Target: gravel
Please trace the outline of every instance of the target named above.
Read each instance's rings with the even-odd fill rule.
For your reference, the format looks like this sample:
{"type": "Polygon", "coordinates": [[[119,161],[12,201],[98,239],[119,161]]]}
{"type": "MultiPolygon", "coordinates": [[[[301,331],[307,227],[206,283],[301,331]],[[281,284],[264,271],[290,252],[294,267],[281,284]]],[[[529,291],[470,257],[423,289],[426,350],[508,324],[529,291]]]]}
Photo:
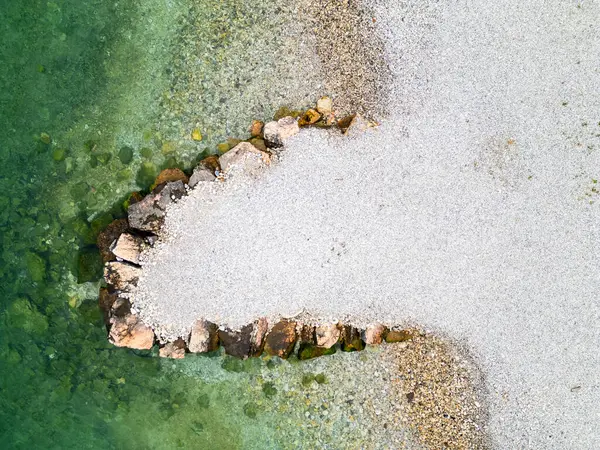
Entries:
{"type": "Polygon", "coordinates": [[[382,1],[369,2],[383,37],[392,82],[386,95],[389,116],[379,128],[354,138],[344,138],[319,130],[304,131],[290,141],[280,163],[259,179],[239,178],[195,190],[168,213],[166,240],[148,255],[136,301],[146,319],[171,334],[184,331],[201,315],[236,327],[260,316],[292,315],[304,310],[323,319],[346,319],[360,325],[375,320],[391,323],[417,323],[465,342],[486,374],[491,436],[497,448],[595,448],[599,446],[600,390],[597,374],[600,363],[599,246],[600,234],[597,181],[600,177],[600,80],[597,67],[600,37],[595,25],[600,9],[595,3],[480,1],[445,4],[411,1],[399,3],[382,1]]]}

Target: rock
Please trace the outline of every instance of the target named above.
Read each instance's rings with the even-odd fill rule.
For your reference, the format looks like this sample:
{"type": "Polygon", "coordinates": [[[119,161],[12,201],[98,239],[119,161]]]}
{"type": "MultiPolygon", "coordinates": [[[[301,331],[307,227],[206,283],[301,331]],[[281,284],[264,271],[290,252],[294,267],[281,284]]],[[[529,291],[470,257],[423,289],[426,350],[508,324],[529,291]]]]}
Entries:
{"type": "Polygon", "coordinates": [[[341,331],[338,324],[329,324],[317,326],[315,330],[316,342],[317,346],[325,348],[329,348],[335,345],[339,340],[341,335],[341,331]]]}
{"type": "Polygon", "coordinates": [[[116,289],[121,291],[128,292],[137,285],[137,282],[141,273],[141,269],[124,262],[110,262],[105,265],[104,275],[106,282],[111,285],[116,289]]]}
{"type": "Polygon", "coordinates": [[[103,262],[99,252],[95,247],[90,246],[80,249],[79,251],[77,263],[77,282],[80,283],[91,282],[96,281],[102,277],[103,267],[103,262]]]}
{"type": "Polygon", "coordinates": [[[302,115],[298,121],[298,126],[303,127],[311,125],[315,123],[321,118],[321,114],[315,110],[313,109],[309,109],[302,115]]]}
{"type": "Polygon", "coordinates": [[[250,356],[255,357],[260,356],[263,351],[265,343],[265,336],[268,330],[268,322],[266,318],[259,318],[254,324],[251,342],[250,356]]]}
{"type": "Polygon", "coordinates": [[[201,141],[203,137],[199,129],[198,128],[194,128],[191,133],[191,136],[192,140],[197,141],[201,141]]]}
{"type": "Polygon", "coordinates": [[[414,337],[414,333],[409,330],[391,330],[386,334],[385,341],[388,343],[406,342],[414,337]]]}
{"type": "MultiPolygon", "coordinates": [[[[19,328],[30,334],[36,334],[40,335],[46,332],[49,326],[48,319],[43,313],[39,311],[36,305],[26,298],[18,298],[8,307],[4,314],[0,315],[0,319],[6,318],[6,322],[9,327],[19,328]]],[[[20,345],[28,344],[27,341],[20,345]]]]}
{"type": "Polygon", "coordinates": [[[251,354],[253,325],[250,324],[243,327],[238,331],[227,329],[219,330],[218,333],[219,340],[224,348],[226,354],[240,358],[245,359],[251,354]]]}
{"type": "Polygon", "coordinates": [[[359,330],[354,327],[347,325],[342,327],[341,339],[342,341],[342,351],[348,352],[353,351],[359,351],[363,350],[365,345],[361,338],[361,334],[359,330]]]}
{"type": "Polygon", "coordinates": [[[58,148],[54,150],[52,154],[53,159],[58,162],[63,161],[66,157],[66,150],[63,148],[58,148]]]}
{"type": "Polygon", "coordinates": [[[159,356],[161,357],[175,359],[183,359],[185,356],[185,342],[181,339],[176,340],[176,341],[168,343],[163,347],[159,349],[159,356]]]}
{"type": "Polygon", "coordinates": [[[192,328],[188,347],[190,352],[195,353],[203,353],[215,351],[219,348],[218,328],[217,325],[205,320],[197,320],[192,328]]]}
{"type": "Polygon", "coordinates": [[[259,137],[256,137],[249,140],[250,143],[260,150],[264,152],[268,152],[268,149],[263,139],[259,137]]]}
{"type": "Polygon", "coordinates": [[[307,324],[302,324],[300,328],[299,338],[299,342],[305,344],[303,343],[310,344],[316,344],[315,335],[315,327],[311,325],[307,324]]]}
{"type": "Polygon", "coordinates": [[[130,164],[133,159],[134,152],[133,148],[132,148],[128,146],[124,146],[119,150],[118,157],[122,164],[126,165],[130,164]]]}
{"type": "Polygon", "coordinates": [[[40,141],[44,144],[48,145],[51,144],[52,140],[50,135],[48,133],[44,132],[43,131],[40,135],[40,141]]]}
{"type": "Polygon", "coordinates": [[[99,234],[96,240],[96,244],[100,251],[100,255],[104,263],[116,259],[116,256],[112,253],[111,248],[114,241],[124,232],[129,228],[129,225],[127,219],[117,219],[112,222],[101,232],[99,234]]]}
{"type": "Polygon", "coordinates": [[[329,97],[325,96],[317,100],[316,110],[321,114],[326,115],[331,113],[332,111],[333,106],[332,99],[329,97]]]}
{"type": "Polygon", "coordinates": [[[25,260],[29,275],[31,280],[35,282],[39,282],[43,281],[46,276],[46,261],[40,256],[36,253],[27,251],[25,254],[25,260]]]}
{"type": "Polygon", "coordinates": [[[114,317],[121,317],[121,318],[125,317],[131,313],[131,304],[129,299],[122,297],[118,297],[114,302],[110,310],[110,314],[111,318],[114,317]]]}
{"type": "Polygon", "coordinates": [[[135,264],[139,264],[139,259],[141,252],[147,247],[144,241],[140,236],[135,236],[129,233],[122,233],[120,236],[111,249],[111,250],[116,257],[135,264]]]}
{"type": "Polygon", "coordinates": [[[229,148],[231,148],[227,142],[224,142],[217,144],[217,148],[218,152],[222,154],[225,153],[231,149],[229,148]]]}
{"type": "Polygon", "coordinates": [[[158,189],[152,192],[141,201],[129,206],[128,213],[129,225],[133,228],[144,231],[154,232],[158,232],[163,222],[167,206],[175,199],[181,198],[186,192],[183,182],[180,180],[173,182],[167,182],[162,189],[158,189]]]}
{"type": "Polygon", "coordinates": [[[98,305],[103,314],[104,323],[108,326],[110,322],[111,313],[112,307],[118,297],[117,293],[112,293],[106,288],[100,288],[99,292],[98,305]]]}
{"type": "Polygon", "coordinates": [[[264,125],[264,122],[257,120],[253,120],[249,130],[251,137],[257,137],[261,136],[264,125]]]}
{"type": "Polygon", "coordinates": [[[319,347],[313,344],[307,343],[302,343],[299,348],[298,353],[298,358],[301,360],[305,360],[326,355],[330,355],[336,353],[336,349],[335,346],[328,348],[319,347]]]}
{"type": "Polygon", "coordinates": [[[208,168],[201,165],[197,165],[194,169],[193,173],[189,180],[188,184],[191,188],[195,187],[198,183],[203,182],[210,182],[215,180],[216,178],[212,170],[208,168]]]}
{"type": "Polygon", "coordinates": [[[302,114],[303,112],[299,110],[293,110],[286,106],[281,106],[275,113],[273,117],[273,121],[277,121],[282,118],[287,117],[291,117],[295,119],[299,118],[302,114]]]}
{"type": "Polygon", "coordinates": [[[291,116],[281,118],[277,121],[268,122],[264,127],[263,132],[265,142],[268,148],[276,148],[284,145],[285,140],[299,132],[298,122],[291,116]]]}
{"type": "Polygon", "coordinates": [[[240,172],[246,174],[255,174],[257,171],[270,164],[270,156],[268,153],[261,151],[248,142],[241,142],[232,149],[220,157],[219,161],[223,172],[230,174],[233,172],[240,172]]]}
{"type": "Polygon", "coordinates": [[[264,349],[266,353],[272,356],[278,356],[281,358],[286,359],[293,350],[295,345],[297,336],[296,333],[296,322],[290,321],[284,319],[277,323],[266,336],[264,349]]]}
{"type": "Polygon", "coordinates": [[[357,135],[362,133],[375,124],[367,121],[359,114],[354,114],[341,119],[338,121],[338,125],[342,131],[344,135],[350,136],[357,135]]]}
{"type": "Polygon", "coordinates": [[[364,334],[364,340],[366,344],[371,345],[378,345],[382,343],[384,339],[387,332],[387,328],[381,324],[371,324],[366,327],[364,334]]]}
{"type": "Polygon", "coordinates": [[[116,346],[142,350],[151,349],[154,342],[154,334],[151,328],[142,322],[137,315],[129,314],[124,317],[115,317],[111,319],[112,325],[109,334],[109,341],[116,346]]]}
{"type": "Polygon", "coordinates": [[[175,168],[169,168],[161,171],[157,177],[154,182],[154,186],[158,186],[161,184],[169,182],[181,181],[185,184],[188,184],[189,179],[185,173],[181,169],[175,168]]]}

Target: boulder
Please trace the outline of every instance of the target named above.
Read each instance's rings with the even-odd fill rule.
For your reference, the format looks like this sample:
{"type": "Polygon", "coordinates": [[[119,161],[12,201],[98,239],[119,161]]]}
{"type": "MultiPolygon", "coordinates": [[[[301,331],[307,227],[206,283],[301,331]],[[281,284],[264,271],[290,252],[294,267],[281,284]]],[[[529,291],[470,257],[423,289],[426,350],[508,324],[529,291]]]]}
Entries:
{"type": "Polygon", "coordinates": [[[267,147],[273,148],[282,147],[284,144],[285,140],[299,132],[299,128],[297,120],[290,116],[281,118],[277,121],[268,122],[264,127],[263,130],[264,139],[267,147]]]}
{"type": "Polygon", "coordinates": [[[265,343],[265,337],[268,330],[268,323],[267,319],[263,317],[257,320],[254,324],[251,342],[250,356],[255,357],[259,356],[262,354],[265,343]]]}
{"type": "Polygon", "coordinates": [[[218,331],[218,338],[224,348],[226,354],[240,358],[245,359],[250,355],[252,347],[252,339],[253,325],[250,324],[243,327],[239,331],[228,329],[223,329],[218,331]]]}
{"type": "Polygon", "coordinates": [[[216,324],[201,319],[196,321],[191,331],[188,348],[191,353],[200,353],[211,352],[217,350],[219,346],[218,328],[216,324]]]}
{"type": "Polygon", "coordinates": [[[118,237],[130,227],[126,218],[114,220],[97,236],[96,244],[100,251],[100,255],[104,263],[116,259],[116,257],[111,250],[111,246],[118,237]]]}
{"type": "Polygon", "coordinates": [[[366,344],[371,345],[378,345],[382,343],[386,335],[387,329],[384,325],[380,324],[371,324],[366,327],[364,334],[364,340],[366,344]]]}
{"type": "Polygon", "coordinates": [[[335,345],[339,340],[341,335],[341,331],[338,324],[327,324],[325,325],[321,325],[316,327],[315,332],[316,342],[317,346],[325,348],[329,348],[335,345]]]}
{"type": "Polygon", "coordinates": [[[118,258],[135,264],[139,264],[139,259],[141,252],[145,249],[146,245],[143,238],[127,233],[122,233],[114,244],[111,249],[112,253],[118,258]]]}
{"type": "Polygon", "coordinates": [[[385,341],[388,343],[406,342],[414,337],[414,333],[409,330],[391,330],[386,334],[385,341]]]}
{"type": "Polygon", "coordinates": [[[361,338],[361,334],[359,330],[354,327],[347,325],[342,327],[341,335],[342,347],[342,351],[348,352],[353,351],[359,351],[363,350],[365,345],[361,338]]]}
{"type": "Polygon", "coordinates": [[[246,174],[255,174],[257,171],[270,164],[270,155],[266,152],[261,151],[248,142],[242,142],[221,156],[219,159],[222,171],[228,174],[240,172],[246,174]]]}
{"type": "Polygon", "coordinates": [[[159,356],[161,357],[175,359],[183,359],[185,356],[185,342],[181,339],[176,340],[176,341],[168,343],[163,347],[159,349],[159,356]]]}
{"type": "Polygon", "coordinates": [[[142,322],[137,315],[129,314],[124,317],[115,317],[111,319],[112,325],[109,334],[109,341],[116,346],[142,350],[151,349],[154,342],[154,334],[151,328],[142,322]]]}
{"type": "Polygon", "coordinates": [[[177,168],[168,168],[161,171],[157,177],[154,182],[154,186],[158,186],[164,183],[170,182],[181,181],[186,185],[189,181],[187,176],[181,169],[177,168]]]}
{"type": "Polygon", "coordinates": [[[181,180],[173,182],[168,182],[163,186],[158,188],[147,196],[141,201],[130,206],[128,212],[129,225],[133,228],[144,231],[153,232],[158,232],[163,222],[167,207],[170,203],[186,194],[185,186],[181,180]]]}
{"type": "Polygon", "coordinates": [[[257,120],[253,120],[249,130],[251,137],[257,137],[261,136],[264,125],[264,122],[257,120]]]}
{"type": "Polygon", "coordinates": [[[332,99],[329,97],[325,96],[317,100],[316,109],[320,114],[326,115],[331,113],[332,111],[333,106],[332,99]]]}
{"type": "Polygon", "coordinates": [[[124,262],[118,262],[110,262],[105,265],[104,273],[104,277],[107,283],[113,286],[115,289],[126,292],[130,290],[137,285],[137,282],[141,273],[141,269],[140,268],[124,262]]]}
{"type": "Polygon", "coordinates": [[[281,358],[286,359],[293,350],[297,339],[296,328],[296,322],[290,321],[284,319],[277,323],[266,336],[264,349],[266,353],[272,356],[277,356],[281,358]]]}

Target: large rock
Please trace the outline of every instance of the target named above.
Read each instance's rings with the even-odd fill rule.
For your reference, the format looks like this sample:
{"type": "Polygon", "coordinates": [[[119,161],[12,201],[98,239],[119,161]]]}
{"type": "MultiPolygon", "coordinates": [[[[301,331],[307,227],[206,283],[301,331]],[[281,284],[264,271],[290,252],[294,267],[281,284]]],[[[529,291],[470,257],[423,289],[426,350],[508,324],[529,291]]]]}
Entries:
{"type": "Polygon", "coordinates": [[[364,339],[366,344],[371,345],[378,345],[382,343],[385,338],[386,332],[387,334],[387,329],[384,325],[380,324],[371,324],[366,327],[364,334],[364,339]]]}
{"type": "Polygon", "coordinates": [[[112,253],[111,248],[113,244],[121,234],[125,232],[129,227],[127,219],[117,219],[111,223],[101,232],[99,234],[96,241],[97,246],[99,249],[103,262],[107,262],[116,259],[115,255],[112,253]]]}
{"type": "Polygon", "coordinates": [[[270,155],[266,152],[261,151],[248,142],[241,142],[233,148],[221,156],[219,159],[222,171],[227,174],[240,172],[246,174],[255,174],[261,169],[270,164],[270,155]]]}
{"type": "Polygon", "coordinates": [[[163,347],[159,349],[159,356],[161,357],[175,359],[183,359],[185,356],[185,342],[181,339],[176,340],[176,341],[168,343],[163,347]]]}
{"type": "Polygon", "coordinates": [[[281,118],[277,121],[268,122],[264,127],[263,130],[264,139],[267,146],[271,148],[283,147],[285,140],[299,132],[299,128],[297,120],[290,116],[281,118]]]}
{"type": "Polygon", "coordinates": [[[270,331],[267,335],[265,341],[265,352],[272,356],[278,356],[284,359],[288,357],[293,350],[297,339],[296,328],[296,322],[285,320],[280,320],[270,331]]]}
{"type": "Polygon", "coordinates": [[[187,184],[189,180],[187,176],[181,169],[177,168],[168,168],[161,171],[157,177],[154,182],[154,186],[158,186],[161,184],[169,182],[181,181],[185,184],[187,184]]]}
{"type": "Polygon", "coordinates": [[[217,325],[211,322],[202,319],[196,321],[191,331],[188,347],[190,352],[195,353],[200,353],[211,352],[217,350],[219,346],[218,328],[217,325]]]}
{"type": "Polygon", "coordinates": [[[141,201],[130,206],[128,212],[129,225],[133,228],[144,231],[153,232],[158,232],[163,223],[167,207],[170,203],[186,194],[185,186],[182,181],[167,182],[164,186],[158,188],[147,196],[141,201]]]}
{"type": "Polygon", "coordinates": [[[226,354],[240,358],[245,359],[249,357],[252,349],[252,341],[253,325],[251,324],[242,327],[240,331],[228,329],[219,330],[218,333],[219,340],[224,348],[226,354]]]}
{"type": "Polygon", "coordinates": [[[143,350],[152,348],[154,341],[154,334],[151,328],[142,322],[137,315],[129,314],[124,317],[115,317],[111,319],[112,325],[109,334],[109,341],[116,346],[143,350]]]}
{"type": "Polygon", "coordinates": [[[112,247],[112,253],[118,258],[135,264],[139,264],[139,259],[141,252],[147,247],[143,239],[144,238],[127,233],[122,233],[112,247]]]}
{"type": "Polygon", "coordinates": [[[104,277],[107,283],[111,285],[116,289],[121,291],[128,292],[136,286],[141,272],[140,268],[124,262],[115,262],[117,261],[107,263],[104,270],[104,277]]]}
{"type": "Polygon", "coordinates": [[[336,324],[327,324],[325,325],[321,325],[316,327],[315,331],[316,341],[317,346],[325,348],[329,348],[333,346],[340,340],[341,332],[340,327],[336,324]]]}

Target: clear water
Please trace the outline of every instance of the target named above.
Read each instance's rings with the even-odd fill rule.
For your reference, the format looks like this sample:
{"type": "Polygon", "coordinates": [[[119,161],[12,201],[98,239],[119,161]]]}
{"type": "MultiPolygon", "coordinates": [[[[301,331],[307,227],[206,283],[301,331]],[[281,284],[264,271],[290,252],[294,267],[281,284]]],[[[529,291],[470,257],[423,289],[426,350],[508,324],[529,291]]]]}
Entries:
{"type": "MultiPolygon", "coordinates": [[[[243,132],[241,124],[271,114],[286,93],[252,102],[224,127],[228,102],[239,107],[244,101],[230,56],[236,50],[227,40],[243,38],[238,34],[248,19],[256,23],[275,2],[254,6],[239,1],[197,2],[182,0],[93,0],[0,1],[0,13],[0,293],[0,447],[9,449],[196,448],[293,448],[280,425],[286,417],[286,428],[296,426],[306,438],[311,432],[317,440],[332,440],[340,428],[351,443],[365,431],[333,421],[327,431],[299,423],[305,417],[306,399],[302,394],[308,372],[317,366],[259,360],[239,362],[218,355],[190,357],[178,362],[161,360],[154,353],[115,348],[107,343],[96,297],[102,267],[94,243],[97,232],[111,220],[124,214],[122,203],[130,192],[147,186],[163,166],[189,167],[218,141],[243,132]],[[174,51],[191,22],[205,22],[215,60],[205,64],[204,87],[212,94],[199,101],[201,116],[194,119],[186,108],[177,109],[172,86],[183,86],[172,68],[187,65],[174,51]],[[191,126],[199,124],[206,136],[201,144],[185,139],[191,126]],[[230,68],[229,78],[220,75],[217,58],[230,68]],[[236,23],[237,35],[228,32],[230,23],[236,23]]],[[[305,91],[295,94],[295,107],[314,93],[305,91]]],[[[276,76],[265,67],[261,76],[276,76]]],[[[264,27],[278,26],[265,20],[264,27]]],[[[263,37],[263,46],[272,41],[263,37]]]]}

